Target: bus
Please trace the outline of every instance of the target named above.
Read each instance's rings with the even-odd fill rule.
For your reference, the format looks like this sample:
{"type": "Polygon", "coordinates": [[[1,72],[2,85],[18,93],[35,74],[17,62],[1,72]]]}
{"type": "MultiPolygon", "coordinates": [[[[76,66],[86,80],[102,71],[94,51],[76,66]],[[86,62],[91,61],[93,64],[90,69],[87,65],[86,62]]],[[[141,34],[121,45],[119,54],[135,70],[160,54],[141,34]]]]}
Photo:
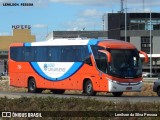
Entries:
{"type": "Polygon", "coordinates": [[[82,39],[64,38],[62,39],[56,39],[42,42],[22,43],[14,43],[10,45],[9,58],[8,62],[9,66],[10,86],[21,87],[28,88],[28,92],[33,93],[40,93],[44,90],[50,90],[55,94],[63,94],[67,90],[78,90],[83,91],[86,95],[91,96],[96,95],[97,92],[104,92],[111,93],[115,96],[121,96],[125,92],[140,92],[142,87],[142,69],[141,60],[139,54],[144,54],[144,62],[148,62],[148,57],[146,53],[141,51],[138,51],[135,46],[127,42],[122,41],[118,40],[102,39],[82,39]]]}

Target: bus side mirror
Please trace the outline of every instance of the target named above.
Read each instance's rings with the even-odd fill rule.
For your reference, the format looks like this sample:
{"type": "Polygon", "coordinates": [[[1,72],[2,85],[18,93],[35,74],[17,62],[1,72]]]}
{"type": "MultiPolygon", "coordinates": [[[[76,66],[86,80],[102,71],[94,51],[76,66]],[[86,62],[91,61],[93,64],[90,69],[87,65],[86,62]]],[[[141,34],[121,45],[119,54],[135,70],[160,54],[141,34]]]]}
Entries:
{"type": "Polygon", "coordinates": [[[111,53],[105,50],[97,50],[100,52],[105,53],[108,59],[107,59],[110,64],[111,60],[111,53]]]}
{"type": "Polygon", "coordinates": [[[141,51],[139,51],[139,54],[143,54],[145,58],[145,61],[143,62],[148,63],[149,59],[147,54],[145,52],[141,51]]]}

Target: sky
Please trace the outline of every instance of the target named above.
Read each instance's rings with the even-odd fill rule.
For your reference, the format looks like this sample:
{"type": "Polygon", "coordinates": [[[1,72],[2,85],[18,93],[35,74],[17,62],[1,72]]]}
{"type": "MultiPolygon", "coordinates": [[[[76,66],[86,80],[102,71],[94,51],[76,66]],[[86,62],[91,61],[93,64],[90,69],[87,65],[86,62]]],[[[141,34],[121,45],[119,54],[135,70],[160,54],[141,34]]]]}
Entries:
{"type": "MultiPolygon", "coordinates": [[[[30,25],[31,27],[31,31],[33,35],[36,35],[36,41],[40,41],[45,40],[45,36],[53,31],[67,31],[72,30],[70,31],[82,30],[85,28],[86,32],[88,30],[103,30],[102,14],[106,13],[110,13],[114,12],[116,13],[121,10],[119,9],[121,8],[120,1],[122,0],[0,0],[0,36],[11,35],[12,35],[12,25],[30,25]],[[4,3],[33,3],[33,6],[3,6],[4,3]]],[[[160,10],[160,1],[158,0],[124,0],[124,8],[127,8],[127,12],[143,12],[143,11],[147,12],[151,11],[155,12],[159,12],[160,10]]]]}

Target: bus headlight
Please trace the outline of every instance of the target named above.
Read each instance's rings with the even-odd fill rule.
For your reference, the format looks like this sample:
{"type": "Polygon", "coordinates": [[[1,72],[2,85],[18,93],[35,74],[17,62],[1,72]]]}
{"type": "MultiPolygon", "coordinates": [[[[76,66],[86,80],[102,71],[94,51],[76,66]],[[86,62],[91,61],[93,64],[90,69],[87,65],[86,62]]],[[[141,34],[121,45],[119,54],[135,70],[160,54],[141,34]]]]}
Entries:
{"type": "Polygon", "coordinates": [[[115,81],[109,78],[106,78],[108,81],[113,83],[125,86],[126,86],[130,85],[128,86],[133,85],[131,86],[142,84],[142,81],[136,82],[128,82],[130,81],[126,82],[121,82],[115,81]]]}
{"type": "Polygon", "coordinates": [[[120,82],[116,81],[115,81],[109,78],[108,79],[107,77],[108,81],[115,83],[119,84],[118,83],[120,82]]]}

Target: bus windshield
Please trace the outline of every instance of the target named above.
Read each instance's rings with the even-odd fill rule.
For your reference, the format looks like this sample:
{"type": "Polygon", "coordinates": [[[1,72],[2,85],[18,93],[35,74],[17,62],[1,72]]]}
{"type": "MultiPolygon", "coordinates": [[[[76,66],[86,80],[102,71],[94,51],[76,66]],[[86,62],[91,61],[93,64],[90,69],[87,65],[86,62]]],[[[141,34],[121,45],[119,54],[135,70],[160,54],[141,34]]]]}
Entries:
{"type": "Polygon", "coordinates": [[[114,49],[110,49],[110,51],[112,58],[109,68],[109,72],[112,76],[126,78],[133,78],[141,76],[142,72],[141,67],[141,59],[140,59],[138,51],[136,49],[130,50],[126,50],[114,49]]]}

